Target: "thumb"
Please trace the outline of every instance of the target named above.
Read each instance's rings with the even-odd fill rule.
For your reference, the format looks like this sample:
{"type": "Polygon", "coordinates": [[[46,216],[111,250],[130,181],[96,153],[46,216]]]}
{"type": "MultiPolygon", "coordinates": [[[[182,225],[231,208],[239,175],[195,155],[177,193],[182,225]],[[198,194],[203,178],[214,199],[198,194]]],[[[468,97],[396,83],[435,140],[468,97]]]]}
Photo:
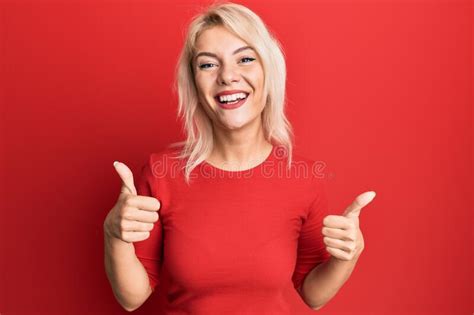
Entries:
{"type": "Polygon", "coordinates": [[[352,203],[352,204],[347,207],[343,214],[343,216],[348,217],[359,217],[361,209],[366,206],[366,205],[372,201],[376,194],[374,191],[369,191],[363,193],[356,197],[356,198],[352,203]]]}
{"type": "Polygon", "coordinates": [[[126,193],[134,195],[138,195],[134,185],[133,175],[130,169],[123,163],[116,161],[115,161],[113,165],[114,165],[116,171],[120,177],[122,181],[121,193],[126,193]]]}

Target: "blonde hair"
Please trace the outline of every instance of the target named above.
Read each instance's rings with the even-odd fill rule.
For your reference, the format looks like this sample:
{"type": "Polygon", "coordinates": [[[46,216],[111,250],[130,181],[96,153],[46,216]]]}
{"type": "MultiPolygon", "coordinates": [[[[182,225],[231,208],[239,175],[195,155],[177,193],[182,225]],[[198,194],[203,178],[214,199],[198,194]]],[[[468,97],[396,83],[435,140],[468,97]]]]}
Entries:
{"type": "Polygon", "coordinates": [[[217,26],[222,26],[236,35],[253,47],[259,56],[263,66],[264,76],[264,94],[268,98],[262,113],[262,124],[266,140],[286,150],[285,154],[288,158],[288,169],[291,165],[293,145],[293,129],[285,114],[284,109],[286,101],[286,65],[283,51],[279,42],[268,29],[259,16],[245,6],[229,2],[216,2],[200,13],[193,17],[189,25],[182,50],[180,54],[176,68],[174,87],[177,91],[179,100],[178,115],[183,121],[183,128],[186,135],[186,141],[172,143],[169,147],[183,146],[177,158],[187,160],[184,167],[185,180],[189,184],[190,172],[210,155],[213,148],[213,131],[212,122],[204,110],[199,104],[197,89],[194,79],[193,58],[196,52],[195,45],[198,37],[204,30],[217,26]]]}

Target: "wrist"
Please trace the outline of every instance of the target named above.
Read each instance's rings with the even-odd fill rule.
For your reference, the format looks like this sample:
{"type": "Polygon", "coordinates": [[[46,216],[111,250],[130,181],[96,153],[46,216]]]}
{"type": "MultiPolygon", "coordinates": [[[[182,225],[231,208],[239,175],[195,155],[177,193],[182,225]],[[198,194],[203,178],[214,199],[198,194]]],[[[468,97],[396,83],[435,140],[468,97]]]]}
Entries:
{"type": "Polygon", "coordinates": [[[106,243],[106,244],[110,245],[115,244],[119,244],[123,243],[126,244],[128,243],[114,236],[107,223],[105,223],[103,228],[104,234],[104,239],[106,243]]]}

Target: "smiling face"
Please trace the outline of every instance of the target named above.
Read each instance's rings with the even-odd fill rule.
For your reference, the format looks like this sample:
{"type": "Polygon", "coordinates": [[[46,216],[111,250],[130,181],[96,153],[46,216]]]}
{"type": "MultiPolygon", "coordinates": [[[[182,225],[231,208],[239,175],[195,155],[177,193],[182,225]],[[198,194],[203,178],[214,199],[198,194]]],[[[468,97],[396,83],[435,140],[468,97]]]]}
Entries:
{"type": "Polygon", "coordinates": [[[264,71],[258,54],[244,41],[222,26],[216,26],[202,32],[196,41],[196,55],[193,61],[194,77],[200,102],[211,120],[220,127],[233,130],[238,129],[251,123],[261,123],[260,117],[266,102],[263,89],[264,83],[264,71]],[[236,97],[246,96],[246,100],[238,102],[239,107],[230,109],[233,98],[224,98],[229,104],[222,104],[218,95],[227,91],[236,91],[236,97]]]}

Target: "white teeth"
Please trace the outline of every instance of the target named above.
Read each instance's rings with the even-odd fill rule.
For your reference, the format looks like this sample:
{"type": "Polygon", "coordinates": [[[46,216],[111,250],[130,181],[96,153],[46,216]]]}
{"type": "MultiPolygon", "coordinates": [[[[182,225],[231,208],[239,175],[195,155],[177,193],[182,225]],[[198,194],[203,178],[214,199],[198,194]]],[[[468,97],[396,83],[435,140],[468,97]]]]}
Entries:
{"type": "Polygon", "coordinates": [[[219,99],[222,102],[234,101],[238,99],[242,99],[246,97],[246,94],[244,93],[236,93],[236,94],[220,96],[219,99]]]}

